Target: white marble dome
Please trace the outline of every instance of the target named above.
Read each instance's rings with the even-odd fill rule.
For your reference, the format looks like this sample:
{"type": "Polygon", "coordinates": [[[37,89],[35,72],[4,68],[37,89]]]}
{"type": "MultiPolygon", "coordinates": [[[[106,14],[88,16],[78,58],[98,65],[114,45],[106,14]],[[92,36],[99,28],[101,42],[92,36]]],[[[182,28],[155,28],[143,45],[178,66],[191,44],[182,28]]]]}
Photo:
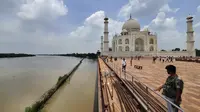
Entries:
{"type": "Polygon", "coordinates": [[[122,30],[125,29],[129,31],[132,30],[138,30],[136,31],[140,30],[140,25],[137,20],[133,19],[130,18],[129,20],[125,22],[122,28],[122,30]]]}

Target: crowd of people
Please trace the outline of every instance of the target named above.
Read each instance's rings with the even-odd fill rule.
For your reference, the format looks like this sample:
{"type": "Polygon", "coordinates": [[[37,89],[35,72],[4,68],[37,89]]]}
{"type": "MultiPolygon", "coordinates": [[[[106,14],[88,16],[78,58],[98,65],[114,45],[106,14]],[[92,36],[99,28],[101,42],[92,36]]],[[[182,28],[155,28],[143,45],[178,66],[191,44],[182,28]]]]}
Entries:
{"type": "Polygon", "coordinates": [[[180,61],[193,62],[200,63],[200,57],[189,57],[183,56],[181,57],[182,56],[178,57],[177,56],[176,61],[180,61]]]}
{"type": "Polygon", "coordinates": [[[159,57],[159,61],[163,63],[166,62],[172,62],[172,64],[175,58],[172,56],[163,57],[159,56],[161,57],[155,56],[153,56],[152,59],[153,59],[153,63],[156,63],[156,61],[159,57]]]}

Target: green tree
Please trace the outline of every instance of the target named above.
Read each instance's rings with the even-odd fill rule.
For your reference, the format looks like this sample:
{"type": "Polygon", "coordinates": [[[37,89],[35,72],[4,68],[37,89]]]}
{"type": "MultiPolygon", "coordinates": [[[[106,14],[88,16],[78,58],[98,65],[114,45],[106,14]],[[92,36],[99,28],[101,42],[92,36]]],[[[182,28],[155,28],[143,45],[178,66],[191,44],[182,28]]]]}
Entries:
{"type": "Polygon", "coordinates": [[[196,53],[196,56],[200,56],[200,50],[199,49],[195,49],[196,53]]]}
{"type": "Polygon", "coordinates": [[[180,48],[175,48],[175,51],[180,51],[180,48]]]}

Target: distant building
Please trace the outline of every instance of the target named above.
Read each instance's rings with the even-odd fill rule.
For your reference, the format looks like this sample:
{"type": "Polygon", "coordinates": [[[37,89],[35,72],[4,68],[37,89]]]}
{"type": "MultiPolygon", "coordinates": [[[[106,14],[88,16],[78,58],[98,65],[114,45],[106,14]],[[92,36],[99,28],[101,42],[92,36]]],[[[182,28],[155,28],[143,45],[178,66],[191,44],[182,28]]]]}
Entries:
{"type": "Polygon", "coordinates": [[[139,55],[146,56],[196,56],[195,50],[194,47],[194,37],[193,32],[194,34],[193,28],[193,24],[192,26],[193,21],[191,16],[187,17],[187,42],[186,40],[187,46],[187,51],[158,51],[157,42],[157,37],[156,33],[153,33],[146,29],[143,31],[140,30],[140,24],[134,19],[130,16],[130,19],[125,22],[122,28],[120,35],[115,35],[112,40],[112,50],[110,50],[109,45],[108,33],[109,35],[108,26],[108,20],[109,20],[106,16],[104,23],[104,36],[105,37],[101,36],[101,54],[103,55],[121,57],[127,57],[139,55]]]}

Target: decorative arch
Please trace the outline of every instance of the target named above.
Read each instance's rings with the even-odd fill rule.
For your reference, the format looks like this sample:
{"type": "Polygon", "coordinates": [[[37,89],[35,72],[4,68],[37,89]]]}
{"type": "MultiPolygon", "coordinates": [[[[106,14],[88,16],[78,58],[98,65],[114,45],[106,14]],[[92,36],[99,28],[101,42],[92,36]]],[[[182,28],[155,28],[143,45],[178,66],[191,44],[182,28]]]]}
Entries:
{"type": "Polygon", "coordinates": [[[149,49],[149,51],[154,51],[154,47],[152,45],[149,49]]]}
{"type": "Polygon", "coordinates": [[[118,44],[122,44],[122,39],[119,39],[118,42],[118,44]]]}
{"type": "Polygon", "coordinates": [[[135,41],[135,51],[144,51],[144,40],[140,38],[137,38],[135,41]]]}
{"type": "Polygon", "coordinates": [[[119,46],[118,49],[120,51],[122,51],[122,46],[119,46]]]}
{"type": "Polygon", "coordinates": [[[125,49],[125,51],[129,51],[129,46],[126,46],[125,49]]]}
{"type": "Polygon", "coordinates": [[[129,44],[129,39],[125,39],[125,44],[129,44]]]}
{"type": "Polygon", "coordinates": [[[154,39],[150,38],[149,43],[150,44],[154,44],[154,39]]]}

